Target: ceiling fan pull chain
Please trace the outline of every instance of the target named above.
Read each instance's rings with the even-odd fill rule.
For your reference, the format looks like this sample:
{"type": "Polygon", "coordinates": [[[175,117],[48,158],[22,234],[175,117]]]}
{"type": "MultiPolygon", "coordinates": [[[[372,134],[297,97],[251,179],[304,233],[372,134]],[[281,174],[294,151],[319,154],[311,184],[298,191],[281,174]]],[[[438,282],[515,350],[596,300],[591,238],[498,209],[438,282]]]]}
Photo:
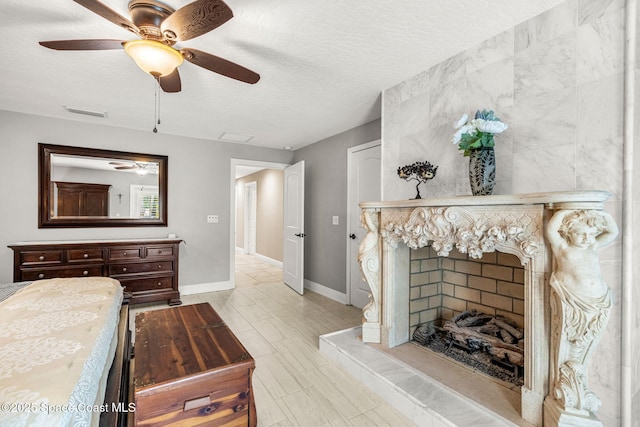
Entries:
{"type": "Polygon", "coordinates": [[[159,83],[155,80],[154,87],[154,124],[153,133],[157,133],[157,126],[160,122],[159,117],[159,100],[158,93],[159,83]]]}
{"type": "Polygon", "coordinates": [[[156,84],[157,107],[157,121],[156,119],[157,125],[159,125],[161,124],[160,115],[160,103],[161,89],[159,81],[157,81],[156,84]]]}

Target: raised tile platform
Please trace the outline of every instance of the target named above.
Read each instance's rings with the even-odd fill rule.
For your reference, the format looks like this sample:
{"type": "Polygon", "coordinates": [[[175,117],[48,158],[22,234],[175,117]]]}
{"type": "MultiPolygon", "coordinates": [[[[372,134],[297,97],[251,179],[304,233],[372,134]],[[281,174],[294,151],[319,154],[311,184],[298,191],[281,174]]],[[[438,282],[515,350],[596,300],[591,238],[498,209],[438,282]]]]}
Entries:
{"type": "MultiPolygon", "coordinates": [[[[320,336],[319,343],[320,351],[346,371],[379,395],[389,404],[401,412],[417,425],[426,427],[463,426],[491,427],[500,426],[531,426],[518,416],[519,394],[503,386],[487,380],[475,390],[473,386],[468,387],[468,391],[480,398],[484,397],[487,401],[482,405],[434,379],[438,375],[432,372],[428,375],[402,361],[410,359],[414,349],[402,346],[389,350],[376,349],[373,345],[363,343],[361,339],[362,327],[356,327],[320,336]],[[496,406],[503,414],[490,410],[491,402],[496,406]],[[398,357],[391,356],[390,352],[396,352],[398,357]]],[[[457,381],[456,376],[462,376],[468,383],[469,375],[461,366],[459,373],[454,374],[458,368],[452,367],[450,361],[441,360],[434,354],[434,359],[429,363],[432,370],[446,376],[442,381],[457,381]],[[439,369],[439,363],[448,364],[446,369],[439,369]]],[[[408,342],[405,346],[415,346],[408,342]]]]}

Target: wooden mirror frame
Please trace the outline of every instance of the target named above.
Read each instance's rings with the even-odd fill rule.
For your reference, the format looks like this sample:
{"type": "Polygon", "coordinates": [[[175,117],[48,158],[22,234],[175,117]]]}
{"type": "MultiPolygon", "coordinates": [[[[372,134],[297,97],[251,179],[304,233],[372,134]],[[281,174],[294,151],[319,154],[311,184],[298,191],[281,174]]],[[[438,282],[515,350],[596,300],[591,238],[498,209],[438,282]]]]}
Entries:
{"type": "Polygon", "coordinates": [[[167,226],[167,212],[168,156],[115,151],[38,143],[39,158],[38,180],[39,184],[38,203],[39,209],[38,228],[105,227],[130,227],[153,226],[167,226]],[[53,192],[51,177],[51,154],[70,155],[114,159],[141,162],[156,162],[159,166],[158,172],[159,202],[160,217],[152,219],[139,218],[71,217],[53,217],[53,202],[52,198],[53,192]]]}

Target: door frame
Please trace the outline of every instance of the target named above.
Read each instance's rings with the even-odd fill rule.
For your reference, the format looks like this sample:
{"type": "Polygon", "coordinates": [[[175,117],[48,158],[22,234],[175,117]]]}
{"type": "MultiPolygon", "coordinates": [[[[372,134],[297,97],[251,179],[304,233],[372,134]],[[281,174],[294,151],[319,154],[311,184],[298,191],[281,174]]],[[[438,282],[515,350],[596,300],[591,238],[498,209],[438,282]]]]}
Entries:
{"type": "Polygon", "coordinates": [[[257,182],[255,181],[244,184],[244,227],[243,231],[244,237],[244,254],[255,254],[256,248],[251,253],[251,244],[256,245],[257,233],[257,227],[251,228],[249,225],[251,217],[256,218],[257,212],[257,182]],[[249,231],[253,229],[253,233],[249,231]]]}
{"type": "Polygon", "coordinates": [[[291,164],[279,163],[241,159],[231,158],[230,161],[230,214],[229,253],[230,265],[229,282],[232,288],[235,288],[235,257],[236,222],[236,180],[235,176],[236,172],[236,166],[244,166],[261,167],[267,169],[283,170],[291,164]]]}
{"type": "MultiPolygon", "coordinates": [[[[352,157],[355,152],[357,152],[372,148],[378,145],[382,146],[382,139],[377,139],[366,143],[351,147],[347,149],[347,226],[349,226],[352,210],[352,205],[351,201],[354,196],[351,186],[348,181],[352,171],[352,157]]],[[[354,231],[347,229],[347,232],[345,236],[346,244],[346,257],[345,255],[346,263],[346,297],[347,305],[351,305],[351,271],[352,263],[350,262],[349,253],[350,241],[349,234],[354,231]]]]}

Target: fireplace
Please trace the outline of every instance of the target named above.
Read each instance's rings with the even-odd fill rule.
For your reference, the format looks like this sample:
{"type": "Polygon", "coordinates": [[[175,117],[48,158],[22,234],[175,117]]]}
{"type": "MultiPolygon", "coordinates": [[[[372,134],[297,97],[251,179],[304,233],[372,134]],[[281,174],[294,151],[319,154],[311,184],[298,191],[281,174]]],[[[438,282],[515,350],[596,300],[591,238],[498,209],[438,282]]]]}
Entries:
{"type": "Polygon", "coordinates": [[[412,341],[469,367],[475,371],[509,383],[521,386],[524,380],[524,270],[518,258],[510,254],[499,252],[485,253],[478,261],[454,249],[447,257],[440,257],[430,245],[410,252],[410,263],[409,324],[412,341]]]}
{"type": "MultiPolygon", "coordinates": [[[[583,402],[595,397],[586,384],[586,364],[588,356],[595,346],[588,342],[577,353],[566,350],[572,326],[568,320],[574,308],[567,306],[564,298],[550,280],[555,272],[551,248],[545,234],[555,212],[565,215],[576,210],[607,217],[601,210],[609,193],[596,191],[427,199],[393,202],[361,203],[363,224],[368,231],[360,247],[359,259],[363,273],[371,289],[370,303],[363,308],[362,342],[379,344],[389,350],[409,341],[418,324],[437,324],[462,312],[462,308],[482,311],[486,309],[509,320],[513,326],[523,330],[523,368],[520,392],[520,417],[535,426],[568,425],[587,421],[599,425],[594,413],[598,405],[584,406],[583,402]],[[474,274],[478,269],[477,262],[495,278],[474,274]],[[498,276],[508,270],[500,285],[506,295],[498,293],[498,276]],[[428,256],[416,260],[416,253],[426,252],[428,256]],[[572,355],[580,353],[581,359],[572,360],[572,355]],[[474,283],[469,287],[469,276],[474,276],[474,283]],[[507,265],[498,265],[498,257],[507,265]],[[421,269],[413,271],[419,261],[421,269]],[[465,294],[467,299],[454,298],[465,294]]],[[[618,229],[611,220],[607,220],[609,229],[603,228],[600,232],[615,237],[618,229]]],[[[601,304],[590,316],[607,317],[606,306],[601,304]]],[[[565,269],[576,267],[564,264],[565,269]]]]}

